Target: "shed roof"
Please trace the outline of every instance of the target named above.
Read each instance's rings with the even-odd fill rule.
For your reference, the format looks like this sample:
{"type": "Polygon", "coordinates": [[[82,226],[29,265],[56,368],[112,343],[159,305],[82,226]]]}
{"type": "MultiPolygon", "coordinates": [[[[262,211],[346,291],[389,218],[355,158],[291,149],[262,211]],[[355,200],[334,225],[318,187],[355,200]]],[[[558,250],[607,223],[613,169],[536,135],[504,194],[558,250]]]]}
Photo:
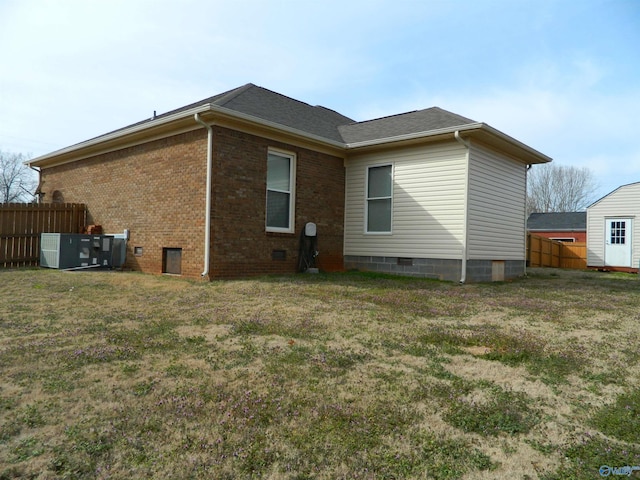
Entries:
{"type": "Polygon", "coordinates": [[[531,231],[586,231],[586,212],[553,212],[551,213],[531,213],[527,221],[527,229],[531,231]]]}

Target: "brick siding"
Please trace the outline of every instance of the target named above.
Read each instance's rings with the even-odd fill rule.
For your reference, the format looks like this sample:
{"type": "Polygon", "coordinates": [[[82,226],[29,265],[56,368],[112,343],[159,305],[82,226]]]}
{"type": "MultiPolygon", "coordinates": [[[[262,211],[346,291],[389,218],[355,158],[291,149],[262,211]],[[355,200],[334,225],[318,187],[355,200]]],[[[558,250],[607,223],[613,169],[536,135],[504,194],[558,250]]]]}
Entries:
{"type": "MultiPolygon", "coordinates": [[[[220,127],[214,127],[214,142],[210,278],[224,278],[262,274],[295,272],[298,258],[299,232],[307,221],[317,223],[319,249],[318,266],[325,270],[341,270],[343,265],[344,170],[343,159],[220,127]],[[279,148],[296,154],[297,161],[295,234],[265,233],[266,173],[267,152],[269,147],[279,148]],[[273,250],[285,250],[285,260],[272,260],[273,250]]],[[[182,248],[182,275],[198,278],[203,269],[204,227],[206,168],[206,129],[189,132],[108,153],[80,161],[42,170],[44,198],[51,200],[57,190],[65,202],[86,203],[88,208],[88,224],[101,224],[106,234],[120,233],[127,228],[130,232],[126,267],[150,273],[163,273],[163,248],[182,248]],[[142,255],[134,256],[133,247],[143,247],[142,255]]]]}
{"type": "Polygon", "coordinates": [[[212,252],[212,276],[225,278],[240,275],[283,273],[295,272],[298,260],[299,233],[307,222],[317,223],[319,256],[317,265],[324,270],[342,270],[344,200],[344,172],[343,159],[217,126],[214,130],[214,164],[212,252]],[[270,147],[284,150],[296,154],[295,229],[294,234],[270,233],[265,231],[266,178],[267,156],[270,147]],[[272,260],[273,250],[285,250],[286,260],[272,260]]]}

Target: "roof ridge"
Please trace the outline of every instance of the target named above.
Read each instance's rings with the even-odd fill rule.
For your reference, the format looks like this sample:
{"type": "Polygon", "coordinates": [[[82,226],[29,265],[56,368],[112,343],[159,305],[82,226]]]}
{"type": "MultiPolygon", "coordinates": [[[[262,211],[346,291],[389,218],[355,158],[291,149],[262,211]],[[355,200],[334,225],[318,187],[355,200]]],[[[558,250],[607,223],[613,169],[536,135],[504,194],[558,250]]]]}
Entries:
{"type": "Polygon", "coordinates": [[[315,108],[325,110],[339,115],[348,118],[345,115],[338,111],[334,109],[320,105],[316,105],[312,107],[315,108]]]}
{"type": "Polygon", "coordinates": [[[474,120],[462,115],[456,113],[438,106],[434,106],[423,110],[438,110],[447,114],[455,116],[466,120],[470,123],[479,123],[474,120]]]}
{"type": "Polygon", "coordinates": [[[223,106],[230,101],[246,91],[253,87],[262,88],[258,87],[252,83],[248,83],[244,85],[222,93],[219,98],[211,102],[219,106],[223,106]]]}
{"type": "Polygon", "coordinates": [[[460,118],[470,123],[477,123],[476,121],[437,106],[427,107],[428,108],[414,110],[380,117],[361,121],[357,121],[350,124],[346,124],[346,126],[349,125],[364,124],[373,122],[402,116],[421,112],[432,111],[436,110],[440,112],[460,118]]]}
{"type": "Polygon", "coordinates": [[[288,96],[276,91],[251,83],[248,83],[242,86],[222,94],[221,98],[215,101],[214,103],[220,106],[232,100],[248,90],[252,88],[256,88],[283,98],[314,109],[321,109],[330,111],[344,117],[344,115],[337,111],[320,105],[311,105],[311,104],[295,98],[288,96]]]}
{"type": "Polygon", "coordinates": [[[397,117],[409,114],[418,112],[420,110],[412,110],[414,111],[402,112],[404,113],[393,114],[376,118],[360,121],[356,121],[352,123],[346,125],[364,124],[376,121],[397,117]]]}

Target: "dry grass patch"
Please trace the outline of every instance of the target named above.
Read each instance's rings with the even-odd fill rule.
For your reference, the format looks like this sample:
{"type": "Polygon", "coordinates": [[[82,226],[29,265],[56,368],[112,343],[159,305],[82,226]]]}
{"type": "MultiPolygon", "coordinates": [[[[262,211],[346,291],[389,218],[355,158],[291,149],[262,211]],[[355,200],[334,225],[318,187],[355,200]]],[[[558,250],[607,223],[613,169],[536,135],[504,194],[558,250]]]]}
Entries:
{"type": "Polygon", "coordinates": [[[595,478],[601,465],[618,466],[640,464],[640,446],[637,439],[640,368],[640,293],[636,277],[583,272],[534,271],[528,279],[492,285],[467,285],[365,274],[310,275],[201,283],[172,278],[110,272],[65,273],[48,270],[0,271],[0,478],[183,478],[360,479],[555,478],[595,478]]]}

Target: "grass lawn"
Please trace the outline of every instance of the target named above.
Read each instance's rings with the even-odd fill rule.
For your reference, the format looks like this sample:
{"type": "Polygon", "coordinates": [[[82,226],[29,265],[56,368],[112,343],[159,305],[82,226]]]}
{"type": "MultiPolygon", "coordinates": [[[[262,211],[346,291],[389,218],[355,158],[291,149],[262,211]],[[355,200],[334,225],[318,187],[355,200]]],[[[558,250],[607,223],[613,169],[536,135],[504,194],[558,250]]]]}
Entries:
{"type": "Polygon", "coordinates": [[[525,279],[507,283],[468,285],[361,274],[302,275],[207,283],[131,273],[97,272],[66,273],[53,270],[0,270],[0,480],[16,478],[53,479],[107,478],[432,479],[585,479],[600,478],[599,468],[640,467],[640,279],[635,275],[536,269],[525,279]]]}

